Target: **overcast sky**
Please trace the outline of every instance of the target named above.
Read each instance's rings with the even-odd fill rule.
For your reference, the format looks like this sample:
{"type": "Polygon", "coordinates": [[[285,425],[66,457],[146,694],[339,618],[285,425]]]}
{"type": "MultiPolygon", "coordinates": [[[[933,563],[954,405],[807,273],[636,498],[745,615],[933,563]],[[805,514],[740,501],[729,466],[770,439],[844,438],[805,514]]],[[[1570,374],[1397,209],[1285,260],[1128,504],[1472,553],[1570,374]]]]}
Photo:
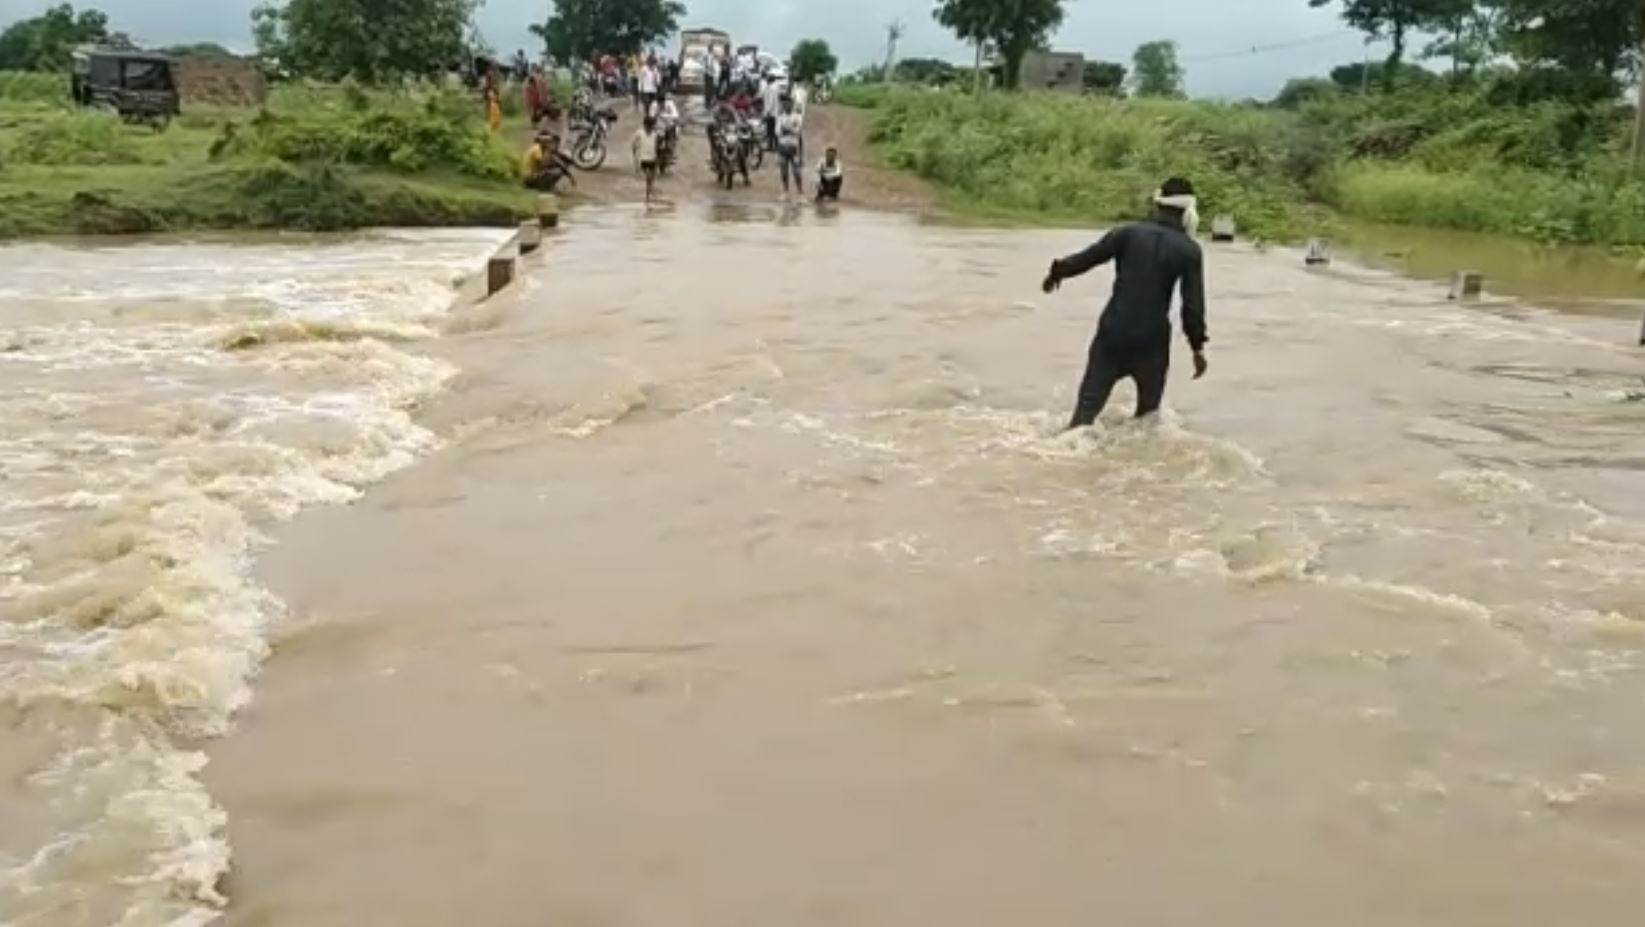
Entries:
{"type": "MultiPolygon", "coordinates": [[[[1179,41],[1191,92],[1199,96],[1269,97],[1291,76],[1325,74],[1333,65],[1362,58],[1366,49],[1359,36],[1344,29],[1335,9],[1310,9],[1306,0],[1069,0],[1067,21],[1052,43],[1055,48],[1127,63],[1137,44],[1166,37],[1179,41]],[[1253,47],[1290,46],[1241,55],[1253,47]]],[[[969,61],[969,55],[931,17],[932,0],[685,0],[690,11],[682,25],[720,27],[735,38],[786,51],[800,38],[819,37],[829,40],[847,71],[884,56],[885,24],[899,18],[908,26],[898,57],[927,56],[969,61]]],[[[115,26],[149,45],[210,40],[237,49],[250,49],[249,12],[258,0],[93,0],[88,4],[108,12],[115,26]]],[[[482,34],[498,50],[534,49],[526,26],[546,18],[550,0],[487,0],[479,15],[482,34]]],[[[60,0],[0,0],[0,23],[35,14],[60,0]]]]}

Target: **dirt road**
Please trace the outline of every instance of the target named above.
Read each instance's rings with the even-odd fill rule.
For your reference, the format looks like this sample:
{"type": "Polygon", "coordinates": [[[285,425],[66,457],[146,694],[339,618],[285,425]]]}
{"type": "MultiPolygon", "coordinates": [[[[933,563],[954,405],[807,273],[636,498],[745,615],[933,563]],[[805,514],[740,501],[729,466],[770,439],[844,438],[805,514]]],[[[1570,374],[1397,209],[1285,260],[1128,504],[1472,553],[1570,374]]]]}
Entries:
{"type": "MultiPolygon", "coordinates": [[[[877,166],[869,152],[867,113],[843,106],[812,106],[806,124],[807,186],[813,182],[816,163],[828,147],[839,147],[847,172],[843,203],[884,210],[922,213],[933,208],[935,197],[931,187],[916,178],[877,166]]],[[[735,201],[766,201],[782,195],[775,158],[768,158],[747,189],[740,185],[732,192],[718,189],[711,169],[702,120],[688,111],[679,165],[659,184],[663,200],[677,202],[710,197],[735,201]]],[[[638,111],[627,104],[618,104],[622,119],[613,132],[610,157],[601,171],[577,175],[577,186],[568,199],[574,203],[605,204],[642,201],[645,188],[629,154],[629,142],[637,126],[638,111]]]]}

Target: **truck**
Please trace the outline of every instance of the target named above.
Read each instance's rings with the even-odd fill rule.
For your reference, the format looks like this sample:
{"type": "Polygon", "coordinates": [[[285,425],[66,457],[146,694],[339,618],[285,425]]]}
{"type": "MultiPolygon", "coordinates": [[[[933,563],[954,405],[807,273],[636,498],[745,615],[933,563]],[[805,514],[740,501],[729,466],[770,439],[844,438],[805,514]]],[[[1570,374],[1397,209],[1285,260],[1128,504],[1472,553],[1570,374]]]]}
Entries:
{"type": "Polygon", "coordinates": [[[711,54],[719,54],[722,58],[729,57],[732,48],[731,35],[721,30],[710,28],[684,30],[681,34],[681,48],[680,55],[681,75],[680,79],[683,90],[702,91],[707,68],[706,63],[711,54]]]}

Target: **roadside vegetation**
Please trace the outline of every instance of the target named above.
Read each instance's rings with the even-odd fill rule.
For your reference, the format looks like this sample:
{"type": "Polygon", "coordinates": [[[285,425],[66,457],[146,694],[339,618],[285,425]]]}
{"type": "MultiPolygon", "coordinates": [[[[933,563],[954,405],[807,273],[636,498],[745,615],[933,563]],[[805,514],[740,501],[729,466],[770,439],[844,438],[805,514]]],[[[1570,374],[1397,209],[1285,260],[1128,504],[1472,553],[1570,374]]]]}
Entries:
{"type": "Polygon", "coordinates": [[[840,88],[841,102],[873,109],[871,139],[890,166],[911,171],[939,184],[962,211],[1061,220],[1113,221],[1137,216],[1157,181],[1175,173],[1193,178],[1202,193],[1204,216],[1231,213],[1252,235],[1291,239],[1330,228],[1331,212],[1378,221],[1510,234],[1550,241],[1645,245],[1645,173],[1636,169],[1628,153],[1629,114],[1613,108],[1595,110],[1552,101],[1510,108],[1494,103],[1488,89],[1437,85],[1383,94],[1325,93],[1293,107],[1030,93],[1010,95],[855,85],[840,88]]]}
{"type": "Polygon", "coordinates": [[[59,79],[51,96],[38,76],[0,74],[0,237],[53,234],[129,233],[214,228],[346,229],[370,226],[505,225],[528,213],[531,199],[518,187],[511,153],[486,130],[469,95],[445,91],[373,93],[352,86],[288,85],[276,90],[262,109],[192,108],[164,132],[127,124],[111,114],[71,107],[59,79]]]}
{"type": "Polygon", "coordinates": [[[77,107],[70,99],[67,69],[73,46],[86,43],[120,46],[126,41],[99,11],[57,6],[35,18],[10,24],[0,34],[0,62],[19,70],[0,70],[0,237],[241,228],[336,230],[371,226],[506,225],[530,213],[532,198],[519,186],[515,152],[503,141],[526,134],[518,92],[502,95],[509,120],[502,134],[488,131],[477,91],[445,89],[446,67],[466,59],[467,0],[414,0],[423,19],[359,36],[341,28],[352,20],[319,16],[325,9],[362,0],[317,4],[312,0],[259,7],[256,37],[284,57],[283,80],[259,108],[228,108],[185,103],[183,115],[162,131],[124,122],[111,113],[77,107]]]}
{"type": "MultiPolygon", "coordinates": [[[[1129,64],[1087,62],[1083,94],[972,92],[976,85],[1013,86],[1000,71],[1012,64],[996,57],[987,76],[939,62],[899,62],[889,85],[881,68],[842,83],[837,100],[873,110],[871,138],[885,162],[936,182],[960,211],[1043,221],[1110,221],[1137,216],[1158,180],[1173,173],[1192,177],[1201,191],[1205,218],[1226,212],[1259,238],[1293,238],[1329,230],[1336,216],[1631,248],[1645,247],[1645,156],[1638,154],[1633,107],[1624,104],[1625,81],[1642,66],[1638,56],[1645,20],[1634,0],[1402,0],[1297,0],[1339,9],[1348,25],[1390,42],[1386,62],[1344,65],[1327,77],[1294,80],[1273,101],[1213,102],[1188,100],[1176,46],[1168,40],[1145,43],[1129,64]],[[1440,37],[1420,51],[1411,44],[1418,35],[1440,37]],[[1434,70],[1409,63],[1417,55],[1436,63],[1434,70]]],[[[1025,28],[1036,44],[1058,12],[1036,2],[1037,17],[1012,26],[1016,7],[1005,0],[945,0],[936,16],[964,40],[998,47],[1025,28]]]]}

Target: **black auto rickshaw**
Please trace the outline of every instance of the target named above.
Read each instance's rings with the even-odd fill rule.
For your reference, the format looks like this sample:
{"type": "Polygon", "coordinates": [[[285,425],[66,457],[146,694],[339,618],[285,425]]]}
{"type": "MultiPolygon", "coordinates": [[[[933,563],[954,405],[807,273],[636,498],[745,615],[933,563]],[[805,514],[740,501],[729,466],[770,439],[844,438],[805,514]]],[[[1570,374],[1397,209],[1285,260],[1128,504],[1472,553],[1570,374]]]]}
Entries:
{"type": "Polygon", "coordinates": [[[85,48],[74,51],[70,93],[80,106],[104,108],[115,111],[124,119],[131,122],[147,123],[162,128],[175,116],[180,115],[180,97],[174,78],[171,59],[163,55],[141,51],[98,48],[85,48]]]}

